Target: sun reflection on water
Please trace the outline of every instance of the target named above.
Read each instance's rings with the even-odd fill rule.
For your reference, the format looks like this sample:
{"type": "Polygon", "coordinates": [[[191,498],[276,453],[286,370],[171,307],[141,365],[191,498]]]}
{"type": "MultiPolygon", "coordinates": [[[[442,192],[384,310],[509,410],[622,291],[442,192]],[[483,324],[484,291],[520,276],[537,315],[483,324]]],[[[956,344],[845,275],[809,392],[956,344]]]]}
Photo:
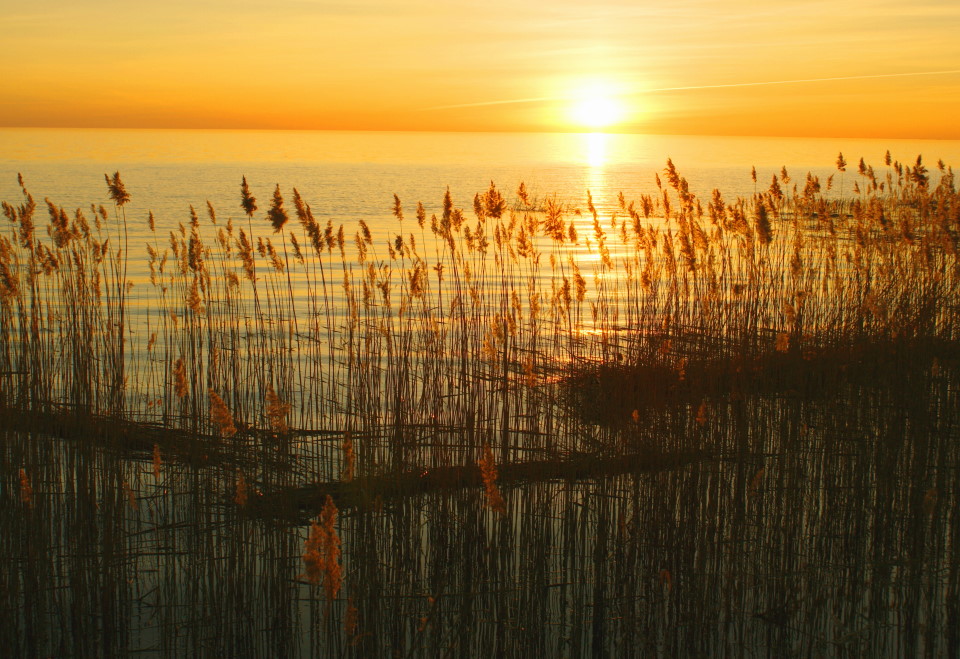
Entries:
{"type": "Polygon", "coordinates": [[[585,179],[586,189],[590,191],[596,204],[600,207],[606,203],[605,198],[607,185],[606,168],[608,162],[611,134],[599,133],[589,133],[584,135],[584,160],[587,167],[585,179]]]}
{"type": "Polygon", "coordinates": [[[592,170],[597,169],[601,169],[606,165],[608,145],[611,135],[604,133],[595,133],[584,134],[585,146],[585,153],[584,158],[587,164],[592,170]]]}

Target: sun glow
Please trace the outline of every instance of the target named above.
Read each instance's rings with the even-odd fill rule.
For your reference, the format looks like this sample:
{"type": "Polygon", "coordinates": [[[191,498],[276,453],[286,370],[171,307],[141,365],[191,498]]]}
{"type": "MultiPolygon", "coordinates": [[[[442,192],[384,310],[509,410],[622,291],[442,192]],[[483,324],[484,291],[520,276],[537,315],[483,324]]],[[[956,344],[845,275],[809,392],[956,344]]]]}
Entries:
{"type": "Polygon", "coordinates": [[[622,121],[625,115],[625,109],[623,104],[613,92],[609,85],[596,83],[583,86],[572,98],[572,104],[569,111],[571,121],[581,127],[596,130],[608,128],[622,121]]]}

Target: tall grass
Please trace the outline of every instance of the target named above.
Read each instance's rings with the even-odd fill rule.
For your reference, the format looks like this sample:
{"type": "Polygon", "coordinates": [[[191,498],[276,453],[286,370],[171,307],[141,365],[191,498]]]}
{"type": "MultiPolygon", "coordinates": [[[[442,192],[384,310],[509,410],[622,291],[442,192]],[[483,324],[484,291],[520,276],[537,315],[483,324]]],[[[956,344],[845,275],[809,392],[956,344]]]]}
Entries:
{"type": "MultiPolygon", "coordinates": [[[[447,192],[438,213],[430,217],[419,203],[415,227],[394,201],[395,226],[374,233],[362,222],[351,238],[344,226],[321,225],[296,190],[292,195],[299,227],[288,221],[280,186],[263,218],[245,179],[238,200],[248,220],[247,230],[220,222],[209,204],[206,224],[191,207],[188,223],[146,245],[150,281],[128,281],[125,218],[130,199],[118,174],[106,179],[119,216],[113,224],[105,208],[93,208],[93,227],[79,208],[72,217],[48,199],[47,239],[36,230],[36,205],[24,186],[21,205],[3,204],[11,229],[2,240],[3,328],[0,344],[3,408],[12,413],[69,408],[79,414],[120,416],[215,435],[232,419],[231,442],[294,461],[306,480],[335,480],[342,455],[337,442],[313,441],[326,433],[352,433],[359,473],[476,463],[486,441],[500,462],[589,450],[609,441],[577,415],[556,413],[552,405],[567,397],[562,384],[593,378],[636,377],[646,369],[656,381],[641,386],[653,391],[664,382],[727,378],[721,363],[763,369],[763,359],[783,366],[880,342],[951,341],[956,338],[957,202],[952,171],[944,166],[936,186],[919,158],[912,167],[892,162],[879,173],[862,163],[853,196],[826,194],[828,186],[809,174],[802,188],[783,170],[763,193],[728,201],[716,190],[708,201],[698,199],[669,160],[658,195],[621,204],[610,218],[601,218],[588,193],[584,210],[550,202],[531,210],[523,186],[512,203],[494,185],[474,198],[471,213],[457,207],[447,192]],[[134,285],[148,302],[132,317],[126,292],[134,285]],[[278,423],[277,407],[290,410],[278,423]]],[[[730,384],[688,386],[710,399],[730,384]]],[[[619,415],[619,423],[631,420],[631,410],[584,410],[587,414],[619,415]]],[[[590,389],[581,386],[573,398],[582,404],[590,389]]]]}
{"type": "Polygon", "coordinates": [[[957,614],[947,603],[956,586],[951,465],[955,464],[960,205],[951,168],[886,162],[876,170],[862,161],[850,192],[843,155],[836,161],[841,180],[792,179],[786,169],[747,199],[697,198],[671,161],[656,179],[658,189],[601,216],[589,192],[580,208],[550,200],[532,204],[522,183],[513,196],[492,184],[461,209],[447,191],[434,212],[394,197],[391,224],[350,228],[319,221],[300,193],[275,186],[269,210],[262,214],[245,178],[237,193],[246,228],[208,205],[205,220],[194,209],[166,236],[149,213],[148,279],[129,279],[127,224],[137,201],[116,173],[106,181],[115,214],[100,206],[68,213],[50,200],[45,237],[26,184],[20,202],[2,204],[9,226],[0,240],[0,414],[5,425],[3,488],[6,533],[8,638],[21,654],[131,650],[141,641],[166,654],[280,646],[285,652],[420,653],[455,647],[461,653],[704,653],[766,647],[781,652],[950,650],[956,634],[929,631],[957,614]],[[320,524],[292,532],[266,520],[286,502],[323,517],[320,524]],[[649,476],[639,470],[681,454],[688,466],[649,476]],[[73,611],[72,632],[45,632],[46,619],[73,611]],[[928,557],[895,575],[883,566],[906,555],[928,557]],[[102,595],[94,640],[84,634],[96,592],[102,595]],[[829,569],[838,586],[817,582],[812,566],[850,564],[829,569]],[[249,625],[266,614],[265,635],[252,640],[249,625]],[[904,618],[893,621],[883,607],[894,596],[904,618]],[[123,608],[132,601],[153,602],[151,611],[123,608]]]}

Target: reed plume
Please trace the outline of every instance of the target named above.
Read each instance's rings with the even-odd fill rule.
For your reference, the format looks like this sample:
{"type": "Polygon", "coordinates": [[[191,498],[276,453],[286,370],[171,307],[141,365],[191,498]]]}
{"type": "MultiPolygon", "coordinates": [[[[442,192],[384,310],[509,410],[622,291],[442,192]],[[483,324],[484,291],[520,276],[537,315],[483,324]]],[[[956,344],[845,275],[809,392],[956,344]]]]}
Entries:
{"type": "Polygon", "coordinates": [[[234,423],[232,414],[222,398],[214,391],[210,388],[209,392],[210,404],[210,417],[218,433],[223,437],[230,437],[237,433],[237,429],[234,423]]]}
{"type": "Polygon", "coordinates": [[[20,491],[20,500],[27,508],[33,508],[33,489],[29,478],[25,469],[21,468],[19,471],[20,491]]]}
{"type": "Polygon", "coordinates": [[[317,586],[322,580],[328,602],[332,601],[339,593],[342,583],[342,573],[340,564],[341,542],[336,530],[337,509],[331,497],[328,494],[318,521],[313,520],[302,558],[306,567],[306,577],[309,583],[317,586]]]}
{"type": "Polygon", "coordinates": [[[274,192],[271,206],[267,213],[270,222],[275,233],[280,232],[288,220],[288,216],[284,206],[284,201],[281,193],[279,184],[277,184],[274,192]]]}
{"type": "Polygon", "coordinates": [[[498,477],[498,474],[491,447],[486,441],[482,446],[482,454],[478,464],[481,471],[481,476],[485,491],[487,505],[493,510],[501,514],[506,514],[506,506],[496,482],[498,477]]]}
{"type": "Polygon", "coordinates": [[[288,403],[283,401],[275,392],[272,385],[268,384],[266,395],[266,405],[265,409],[271,429],[276,433],[283,436],[289,432],[289,428],[287,419],[292,406],[288,403]]]}

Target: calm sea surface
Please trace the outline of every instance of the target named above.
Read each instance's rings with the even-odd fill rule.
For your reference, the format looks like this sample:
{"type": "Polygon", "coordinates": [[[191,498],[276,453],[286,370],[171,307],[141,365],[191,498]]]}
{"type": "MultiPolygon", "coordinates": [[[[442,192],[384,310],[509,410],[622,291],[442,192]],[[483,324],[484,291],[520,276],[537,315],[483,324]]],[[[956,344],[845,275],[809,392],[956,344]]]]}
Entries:
{"type": "Polygon", "coordinates": [[[132,228],[152,209],[162,229],[188,221],[190,204],[202,211],[209,199],[221,217],[239,217],[239,182],[245,175],[262,207],[267,206],[274,186],[279,183],[286,195],[296,186],[322,223],[329,219],[351,227],[361,218],[376,228],[376,223],[391,220],[392,197],[396,192],[410,211],[421,200],[429,213],[438,211],[444,191],[449,185],[456,205],[470,209],[473,195],[493,182],[511,194],[523,180],[534,197],[553,196],[583,206],[589,189],[600,209],[611,209],[620,191],[630,200],[655,190],[654,172],[661,171],[669,156],[695,192],[706,195],[718,187],[727,199],[754,192],[749,170],[755,165],[762,188],[783,165],[800,185],[808,170],[824,179],[833,172],[838,151],[850,162],[844,184],[851,189],[859,158],[880,169],[886,150],[903,163],[913,163],[919,153],[933,171],[939,158],[952,165],[960,164],[960,141],[935,141],[716,137],[588,134],[394,133],[386,132],[0,129],[0,200],[18,202],[17,173],[22,173],[29,190],[38,201],[47,198],[69,210],[109,202],[102,174],[119,170],[132,197],[128,212],[132,228]]]}

